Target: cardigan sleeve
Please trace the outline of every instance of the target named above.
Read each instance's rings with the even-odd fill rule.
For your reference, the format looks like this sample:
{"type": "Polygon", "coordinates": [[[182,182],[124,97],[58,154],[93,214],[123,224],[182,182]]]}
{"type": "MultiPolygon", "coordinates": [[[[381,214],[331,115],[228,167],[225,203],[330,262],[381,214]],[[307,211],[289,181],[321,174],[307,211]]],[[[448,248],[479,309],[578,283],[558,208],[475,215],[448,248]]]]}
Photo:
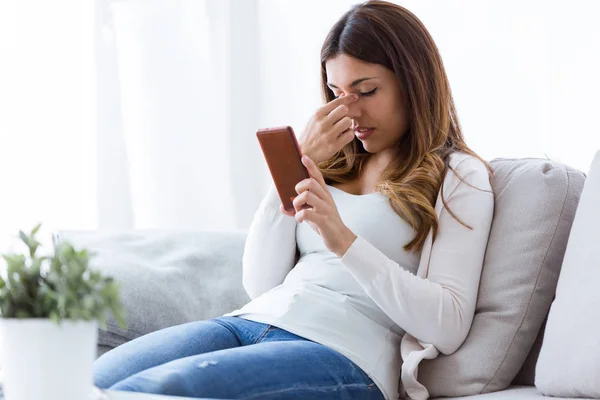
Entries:
{"type": "Polygon", "coordinates": [[[296,228],[297,222],[294,217],[283,214],[279,208],[281,202],[275,186],[271,185],[270,189],[261,202],[255,214],[246,239],[242,261],[243,277],[243,285],[251,300],[282,283],[289,271],[294,267],[296,255],[296,228]]]}
{"type": "Polygon", "coordinates": [[[437,235],[432,246],[426,279],[414,275],[390,259],[362,237],[358,236],[341,259],[354,277],[376,304],[400,327],[420,341],[431,344],[444,354],[450,354],[457,350],[466,338],[473,319],[482,267],[493,215],[494,199],[486,166],[480,161],[473,157],[462,160],[455,169],[462,181],[450,170],[445,178],[444,196],[449,209],[462,221],[473,229],[468,228],[461,224],[443,207],[440,213],[437,235]]]}

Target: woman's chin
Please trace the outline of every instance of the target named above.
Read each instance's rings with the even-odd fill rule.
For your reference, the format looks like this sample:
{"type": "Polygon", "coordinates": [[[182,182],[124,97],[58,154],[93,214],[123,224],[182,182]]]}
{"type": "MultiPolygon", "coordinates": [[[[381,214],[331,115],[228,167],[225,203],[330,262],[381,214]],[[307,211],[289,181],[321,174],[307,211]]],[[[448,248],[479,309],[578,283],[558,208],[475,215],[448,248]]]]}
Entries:
{"type": "Polygon", "coordinates": [[[367,152],[371,153],[375,153],[378,151],[376,146],[375,146],[368,140],[364,141],[361,141],[363,147],[367,152]]]}

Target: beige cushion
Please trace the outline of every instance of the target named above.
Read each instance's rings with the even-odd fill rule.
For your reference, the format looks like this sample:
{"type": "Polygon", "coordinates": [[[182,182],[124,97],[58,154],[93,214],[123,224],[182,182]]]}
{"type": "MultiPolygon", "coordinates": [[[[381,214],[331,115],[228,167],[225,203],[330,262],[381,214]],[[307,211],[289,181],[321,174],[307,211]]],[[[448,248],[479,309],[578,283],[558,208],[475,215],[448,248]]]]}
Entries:
{"type": "Polygon", "coordinates": [[[497,391],[507,388],[520,369],[535,340],[552,301],[567,240],[585,178],[583,173],[556,162],[540,159],[524,159],[520,160],[498,159],[491,162],[495,172],[492,182],[496,197],[495,212],[482,274],[475,316],[467,339],[456,353],[421,362],[417,377],[427,388],[431,397],[446,396],[464,396],[497,391]]]}
{"type": "Polygon", "coordinates": [[[571,232],[556,292],[556,297],[549,312],[544,341],[537,364],[535,384],[542,393],[549,396],[600,398],[600,230],[600,152],[598,152],[592,164],[583,192],[571,232]]]}

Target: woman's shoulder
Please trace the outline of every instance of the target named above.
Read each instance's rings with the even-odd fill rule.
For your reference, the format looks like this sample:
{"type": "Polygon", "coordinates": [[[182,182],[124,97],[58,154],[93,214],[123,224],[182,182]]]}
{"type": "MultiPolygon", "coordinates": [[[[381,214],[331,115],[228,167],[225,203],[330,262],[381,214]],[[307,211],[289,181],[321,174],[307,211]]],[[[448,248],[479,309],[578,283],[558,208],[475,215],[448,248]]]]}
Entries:
{"type": "Polygon", "coordinates": [[[472,186],[486,190],[490,189],[490,174],[487,165],[480,159],[472,155],[461,152],[455,152],[449,156],[449,167],[445,179],[446,183],[451,183],[448,181],[455,181],[457,184],[462,181],[472,186]]]}
{"type": "Polygon", "coordinates": [[[452,169],[469,170],[482,170],[487,171],[487,167],[485,163],[481,160],[473,155],[461,152],[453,152],[449,157],[449,165],[452,169]]]}

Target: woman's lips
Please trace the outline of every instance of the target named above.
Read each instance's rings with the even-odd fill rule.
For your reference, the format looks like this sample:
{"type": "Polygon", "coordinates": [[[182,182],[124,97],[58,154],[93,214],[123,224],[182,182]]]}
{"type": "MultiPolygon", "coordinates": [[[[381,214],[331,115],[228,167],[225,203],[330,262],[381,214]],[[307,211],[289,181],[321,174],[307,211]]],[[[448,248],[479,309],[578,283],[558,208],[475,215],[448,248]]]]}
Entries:
{"type": "Polygon", "coordinates": [[[373,128],[361,128],[356,130],[355,129],[355,134],[358,139],[360,140],[364,140],[368,138],[368,137],[372,135],[375,129],[373,128]]]}

